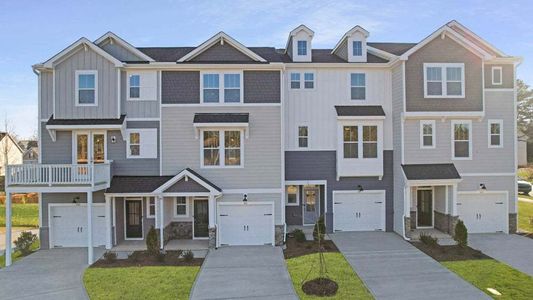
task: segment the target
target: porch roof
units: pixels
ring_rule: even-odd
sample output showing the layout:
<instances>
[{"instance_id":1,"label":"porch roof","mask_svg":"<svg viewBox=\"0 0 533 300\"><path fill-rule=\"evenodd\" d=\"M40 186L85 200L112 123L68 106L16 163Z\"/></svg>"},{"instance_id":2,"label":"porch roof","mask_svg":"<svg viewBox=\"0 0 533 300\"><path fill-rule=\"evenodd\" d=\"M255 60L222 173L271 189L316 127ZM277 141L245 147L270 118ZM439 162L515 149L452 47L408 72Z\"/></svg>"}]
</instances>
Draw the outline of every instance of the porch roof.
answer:
<instances>
[{"instance_id":1,"label":"porch roof","mask_svg":"<svg viewBox=\"0 0 533 300\"><path fill-rule=\"evenodd\" d=\"M113 176L110 187L106 191L106 193L151 193L163 184L172 178L174 176Z\"/></svg>"},{"instance_id":2,"label":"porch roof","mask_svg":"<svg viewBox=\"0 0 533 300\"><path fill-rule=\"evenodd\" d=\"M125 122L126 115L121 115L120 118L108 119L55 119L52 114L46 124L48 126L64 126L87 125L121 125Z\"/></svg>"},{"instance_id":3,"label":"porch roof","mask_svg":"<svg viewBox=\"0 0 533 300\"><path fill-rule=\"evenodd\" d=\"M408 164L402 165L402 168L407 180L445 180L462 179L458 172L453 163L445 163L443 164Z\"/></svg>"},{"instance_id":4,"label":"porch roof","mask_svg":"<svg viewBox=\"0 0 533 300\"><path fill-rule=\"evenodd\" d=\"M342 117L351 116L349 117L358 116L385 116L385 113L381 105L352 105L350 106L335 106L336 111L338 117Z\"/></svg>"}]
</instances>

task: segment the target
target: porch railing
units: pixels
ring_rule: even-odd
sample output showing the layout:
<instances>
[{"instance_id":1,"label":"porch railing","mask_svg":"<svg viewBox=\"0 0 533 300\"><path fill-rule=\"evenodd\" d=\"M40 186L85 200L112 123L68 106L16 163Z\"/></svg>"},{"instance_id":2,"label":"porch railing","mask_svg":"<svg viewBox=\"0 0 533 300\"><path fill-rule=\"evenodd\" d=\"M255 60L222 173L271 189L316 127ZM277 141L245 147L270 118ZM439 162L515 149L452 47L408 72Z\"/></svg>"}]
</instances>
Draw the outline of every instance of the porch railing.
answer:
<instances>
[{"instance_id":1,"label":"porch railing","mask_svg":"<svg viewBox=\"0 0 533 300\"><path fill-rule=\"evenodd\" d=\"M46 185L50 186L57 185L90 185L110 183L110 163L103 163L101 164L33 164L11 165L7 166L6 173L6 185Z\"/></svg>"}]
</instances>

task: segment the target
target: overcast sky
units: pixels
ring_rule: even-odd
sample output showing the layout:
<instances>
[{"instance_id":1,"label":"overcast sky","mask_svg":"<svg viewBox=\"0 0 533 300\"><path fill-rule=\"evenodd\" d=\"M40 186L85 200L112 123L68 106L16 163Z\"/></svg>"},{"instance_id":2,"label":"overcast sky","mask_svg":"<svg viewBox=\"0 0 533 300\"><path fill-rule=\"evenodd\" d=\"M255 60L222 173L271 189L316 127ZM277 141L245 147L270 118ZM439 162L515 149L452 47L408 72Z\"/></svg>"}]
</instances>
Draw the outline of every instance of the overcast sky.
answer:
<instances>
[{"instance_id":1,"label":"overcast sky","mask_svg":"<svg viewBox=\"0 0 533 300\"><path fill-rule=\"evenodd\" d=\"M219 31L224 31L247 46L272 46L283 48L290 30L303 23L315 31L313 48L332 48L345 32L357 24L370 31L369 42L418 42L448 21L455 19L507 54L524 57L524 62L519 68L518 77L533 86L533 1L490 0L470 1L421 1L417 4L412 1L338 1L305 1L301 0L283 1L278 0L184 1L140 1L136 0L118 1L53 1L1 0L0 5L0 100L0 125L7 114L20 137L29 137L37 130L37 82L30 65L45 61L82 36L94 40L109 30L114 32L135 46L196 46Z\"/></svg>"}]
</instances>

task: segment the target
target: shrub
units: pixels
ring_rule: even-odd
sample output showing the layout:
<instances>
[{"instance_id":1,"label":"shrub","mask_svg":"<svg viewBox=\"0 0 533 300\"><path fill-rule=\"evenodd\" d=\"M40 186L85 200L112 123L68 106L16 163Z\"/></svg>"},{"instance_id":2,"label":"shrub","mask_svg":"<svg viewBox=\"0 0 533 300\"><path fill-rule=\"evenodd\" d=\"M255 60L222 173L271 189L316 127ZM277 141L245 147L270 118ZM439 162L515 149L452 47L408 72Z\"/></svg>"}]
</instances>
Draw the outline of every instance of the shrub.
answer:
<instances>
[{"instance_id":1,"label":"shrub","mask_svg":"<svg viewBox=\"0 0 533 300\"><path fill-rule=\"evenodd\" d=\"M14 243L17 249L21 252L23 256L30 254L32 252L31 247L33 243L37 241L37 235L36 235L29 231L23 231Z\"/></svg>"},{"instance_id":2,"label":"shrub","mask_svg":"<svg viewBox=\"0 0 533 300\"><path fill-rule=\"evenodd\" d=\"M188 250L184 251L182 255L183 255L183 259L187 262L191 262L194 258L194 254L191 250Z\"/></svg>"},{"instance_id":3,"label":"shrub","mask_svg":"<svg viewBox=\"0 0 533 300\"><path fill-rule=\"evenodd\" d=\"M106 251L103 256L104 260L108 263L114 263L116 261L117 257L116 253L114 252Z\"/></svg>"},{"instance_id":4,"label":"shrub","mask_svg":"<svg viewBox=\"0 0 533 300\"><path fill-rule=\"evenodd\" d=\"M305 233L300 229L296 229L292 231L292 234L296 241L300 243L305 242L306 240Z\"/></svg>"},{"instance_id":5,"label":"shrub","mask_svg":"<svg viewBox=\"0 0 533 300\"><path fill-rule=\"evenodd\" d=\"M533 182L533 168L519 168L517 172L518 177L530 182Z\"/></svg>"},{"instance_id":6,"label":"shrub","mask_svg":"<svg viewBox=\"0 0 533 300\"><path fill-rule=\"evenodd\" d=\"M456 223L455 230L454 239L458 244L458 245L462 247L466 247L468 244L468 233L467 229L462 220L458 220L457 225Z\"/></svg>"},{"instance_id":7,"label":"shrub","mask_svg":"<svg viewBox=\"0 0 533 300\"><path fill-rule=\"evenodd\" d=\"M159 246L157 232L154 227L155 226L152 226L149 231L146 240L147 250L148 254L152 256L156 256L159 252Z\"/></svg>"},{"instance_id":8,"label":"shrub","mask_svg":"<svg viewBox=\"0 0 533 300\"><path fill-rule=\"evenodd\" d=\"M429 246L434 247L438 245L438 240L436 237L432 237L431 235L423 233L421 233L420 236L420 241L425 244Z\"/></svg>"},{"instance_id":9,"label":"shrub","mask_svg":"<svg viewBox=\"0 0 533 300\"><path fill-rule=\"evenodd\" d=\"M324 217L325 216L321 215L316 223L314 227L313 233L313 237L315 241L322 240L324 239L324 235L326 230L324 221Z\"/></svg>"}]
</instances>

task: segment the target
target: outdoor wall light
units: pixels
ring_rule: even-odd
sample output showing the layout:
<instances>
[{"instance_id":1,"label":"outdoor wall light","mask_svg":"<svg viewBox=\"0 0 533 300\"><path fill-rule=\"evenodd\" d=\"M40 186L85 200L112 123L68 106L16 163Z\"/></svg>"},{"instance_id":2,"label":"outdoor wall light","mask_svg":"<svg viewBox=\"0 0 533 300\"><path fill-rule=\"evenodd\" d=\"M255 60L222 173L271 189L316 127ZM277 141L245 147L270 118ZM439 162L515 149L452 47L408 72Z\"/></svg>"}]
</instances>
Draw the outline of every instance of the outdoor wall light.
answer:
<instances>
[{"instance_id":1,"label":"outdoor wall light","mask_svg":"<svg viewBox=\"0 0 533 300\"><path fill-rule=\"evenodd\" d=\"M480 187L479 185L480 190L485 191L487 189L485 185L486 184L480 183Z\"/></svg>"},{"instance_id":2,"label":"outdoor wall light","mask_svg":"<svg viewBox=\"0 0 533 300\"><path fill-rule=\"evenodd\" d=\"M111 139L111 143L115 144L116 142L116 136L112 136Z\"/></svg>"},{"instance_id":3,"label":"outdoor wall light","mask_svg":"<svg viewBox=\"0 0 533 300\"><path fill-rule=\"evenodd\" d=\"M247 203L248 199L247 198L247 194L244 194L243 196L243 200L241 200L245 203Z\"/></svg>"},{"instance_id":4,"label":"outdoor wall light","mask_svg":"<svg viewBox=\"0 0 533 300\"><path fill-rule=\"evenodd\" d=\"M362 193L363 189L362 185L358 185L357 188L360 193L361 191Z\"/></svg>"}]
</instances>

